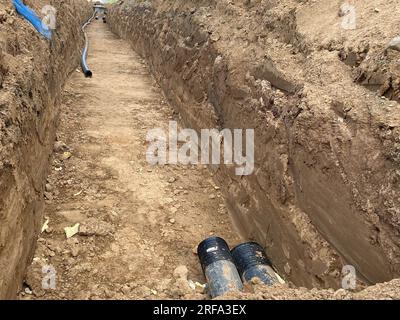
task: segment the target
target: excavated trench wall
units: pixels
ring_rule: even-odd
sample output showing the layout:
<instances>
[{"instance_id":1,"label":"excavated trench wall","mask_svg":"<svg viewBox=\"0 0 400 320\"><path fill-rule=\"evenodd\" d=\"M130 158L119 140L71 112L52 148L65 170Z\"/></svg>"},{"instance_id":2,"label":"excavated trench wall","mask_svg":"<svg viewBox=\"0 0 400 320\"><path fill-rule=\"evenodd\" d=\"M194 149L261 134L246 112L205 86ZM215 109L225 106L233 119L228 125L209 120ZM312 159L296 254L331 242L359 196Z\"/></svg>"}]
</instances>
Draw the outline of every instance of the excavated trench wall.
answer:
<instances>
[{"instance_id":1,"label":"excavated trench wall","mask_svg":"<svg viewBox=\"0 0 400 320\"><path fill-rule=\"evenodd\" d=\"M42 7L49 4L56 8L57 27L51 41L45 40L29 23L16 13L10 1L0 0L0 7L0 271L0 299L14 298L23 280L25 269L32 257L36 237L41 228L44 186L49 166L49 158L53 147L58 116L59 100L63 84L68 76L78 65L83 40L80 31L80 27L90 14L91 10L86 0L64 1L60 0L44 1L25 1L25 3L36 10L40 14Z\"/></svg>"},{"instance_id":2,"label":"excavated trench wall","mask_svg":"<svg viewBox=\"0 0 400 320\"><path fill-rule=\"evenodd\" d=\"M330 99L334 92L324 92L324 84L318 87L285 74L285 66L276 62L263 42L270 38L285 48L292 48L294 56L309 64L305 58L314 48L309 47L297 29L293 10L281 16L270 13L277 1L257 1L251 10L246 7L251 1L141 1L125 0L110 8L108 20L114 32L131 43L134 49L145 58L170 103L179 111L186 125L195 129L210 128L255 128L255 172L249 176L236 176L233 167L220 166L215 168L215 176L224 190L232 214L244 237L258 241L264 245L275 266L284 277L298 285L310 287L340 287L342 265L349 264L354 265L361 280L372 283L388 280L400 274L399 225L398 213L399 203L399 132L398 113L388 119L374 113L369 105L380 99L373 97L363 99L370 111L363 113L363 106L353 106L354 113L345 113L343 101ZM365 90L349 80L349 98ZM336 63L342 67L337 57L331 54Z\"/></svg>"}]
</instances>

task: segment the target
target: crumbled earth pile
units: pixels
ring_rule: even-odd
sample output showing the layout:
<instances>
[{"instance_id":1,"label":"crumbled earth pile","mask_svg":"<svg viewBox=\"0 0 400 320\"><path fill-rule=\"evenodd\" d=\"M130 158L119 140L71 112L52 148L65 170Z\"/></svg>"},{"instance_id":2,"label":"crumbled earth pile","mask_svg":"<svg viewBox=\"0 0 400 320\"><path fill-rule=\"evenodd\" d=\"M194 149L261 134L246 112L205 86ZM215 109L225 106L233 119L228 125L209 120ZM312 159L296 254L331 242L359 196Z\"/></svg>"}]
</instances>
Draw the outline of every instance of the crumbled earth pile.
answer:
<instances>
[{"instance_id":1,"label":"crumbled earth pile","mask_svg":"<svg viewBox=\"0 0 400 320\"><path fill-rule=\"evenodd\" d=\"M169 101L181 115L186 126L196 128L255 128L255 170L251 176L236 176L234 168L221 166L215 169L215 177L221 186L237 225L245 238L256 240L264 246L282 277L298 286L325 288L339 288L342 265L354 265L360 280L368 284L387 281L400 275L400 202L400 142L399 71L400 52L387 46L400 30L400 21L394 13L398 1L352 1L353 7L344 11L340 1L263 1L259 0L239 1L139 1L127 0L119 2L110 9L109 20L113 31L130 42L135 50L144 57ZM349 13L356 16L354 28L348 26Z\"/></svg>"},{"instance_id":2,"label":"crumbled earth pile","mask_svg":"<svg viewBox=\"0 0 400 320\"><path fill-rule=\"evenodd\" d=\"M43 203L44 179L47 175L49 164L48 159L52 150L58 114L58 104L61 88L69 74L76 66L79 60L79 49L83 42L80 32L80 26L90 13L87 1L24 1L40 14L43 6L51 4L57 11L57 28L53 33L53 38L51 42L43 38L29 23L16 13L11 1L1 0L0 5L0 271L0 298L16 297L17 288L21 285L27 264L31 261L37 233L39 232Z\"/></svg>"},{"instance_id":3,"label":"crumbled earth pile","mask_svg":"<svg viewBox=\"0 0 400 320\"><path fill-rule=\"evenodd\" d=\"M377 284L360 291L350 291L342 289L335 290L333 289L316 289L318 288L308 289L303 287L299 288L292 287L285 285L275 285L270 287L260 284L254 284L248 288L247 292L241 293L230 293L217 299L231 299L268 300L396 300L400 299L400 279L395 279L389 282Z\"/></svg>"}]
</instances>

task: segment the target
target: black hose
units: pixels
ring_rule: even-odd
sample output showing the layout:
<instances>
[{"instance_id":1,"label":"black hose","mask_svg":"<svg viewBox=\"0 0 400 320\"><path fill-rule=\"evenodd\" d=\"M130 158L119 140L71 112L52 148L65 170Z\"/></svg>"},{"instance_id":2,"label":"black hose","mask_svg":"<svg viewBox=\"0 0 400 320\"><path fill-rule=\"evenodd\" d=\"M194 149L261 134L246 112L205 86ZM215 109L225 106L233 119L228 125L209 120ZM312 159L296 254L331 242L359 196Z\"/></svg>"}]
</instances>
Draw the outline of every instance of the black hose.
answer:
<instances>
[{"instance_id":1,"label":"black hose","mask_svg":"<svg viewBox=\"0 0 400 320\"><path fill-rule=\"evenodd\" d=\"M86 28L92 21L95 17L97 12L95 10L93 14L89 19L82 27L82 31L84 35L85 41L85 46L83 50L81 61L81 67L85 77L92 77L92 72L89 68L87 64L87 57L88 53L89 43L88 37L85 30Z\"/></svg>"}]
</instances>

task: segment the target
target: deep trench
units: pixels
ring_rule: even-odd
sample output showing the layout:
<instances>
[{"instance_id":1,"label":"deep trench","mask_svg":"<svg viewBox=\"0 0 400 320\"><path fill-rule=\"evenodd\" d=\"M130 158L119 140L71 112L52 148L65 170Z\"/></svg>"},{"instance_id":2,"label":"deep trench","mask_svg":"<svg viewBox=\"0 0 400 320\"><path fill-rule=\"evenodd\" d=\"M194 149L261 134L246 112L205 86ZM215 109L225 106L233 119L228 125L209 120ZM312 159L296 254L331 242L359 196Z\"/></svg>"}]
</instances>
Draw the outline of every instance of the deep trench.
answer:
<instances>
[{"instance_id":1,"label":"deep trench","mask_svg":"<svg viewBox=\"0 0 400 320\"><path fill-rule=\"evenodd\" d=\"M34 258L25 275L24 268L19 268L16 280L2 279L1 296L11 298L18 289L20 298L79 299L205 298L204 290L187 286L188 281L202 284L206 282L195 249L202 240L212 235L223 236L232 247L244 241L257 241L264 247L278 273L288 282L298 287L339 289L341 285L341 268L348 264L357 266L360 287L390 280L399 274L390 252L396 252L396 239L390 238L392 221L386 224L358 214L350 221L341 213L365 212L359 208L364 195L354 195L345 161L348 157L341 158L339 143L329 137L321 147L321 156L311 156L299 142L297 134L314 126L314 120L305 119L304 127L295 121L306 111L298 109L301 103L300 86L282 76L268 59L263 66L252 66L251 80L232 77L229 70L237 61L225 61L223 50L207 38L211 34L198 27L199 22L184 15L172 21L168 12L157 13L144 3L128 13L118 7L111 9L106 23L95 19L88 27L89 50L88 61L93 77L86 79L77 66L77 58L83 45L82 32L65 69L70 76L48 87L52 93L49 104L61 109L44 120L49 131L44 140L45 148L37 147L34 153L40 155L41 165L21 164L22 177L26 172L35 179L28 193L30 198L45 196L44 208L42 199L27 200L22 212L35 212L34 227L22 227L22 233L29 229L29 235L22 241L28 249L22 254L25 266ZM237 177L230 166L177 165L151 166L146 162L146 132L155 128L168 129L169 121L178 121L180 128L227 128L256 126L256 147L263 150L255 159L263 164L256 166L255 174L248 177ZM276 102L281 98L287 105L284 115L273 109L275 130L251 117L245 102L265 98L273 94ZM42 268L47 265L54 267L57 274L57 291L42 288ZM78 234L66 240L65 229L79 223L81 228ZM11 181L13 166L2 166L1 180ZM274 84L266 94L263 90L262 77ZM75 26L78 30L91 13L89 9ZM13 197L13 188L6 189L3 182L1 192ZM368 128L363 128L374 144L378 142ZM35 241L37 231L39 235L34 255L29 249ZM49 167L42 166L53 149ZM168 21L169 34L160 21ZM264 144L270 146L273 151L264 151ZM7 247L8 253L16 252L15 248ZM382 250L386 240L390 248ZM321 165L321 172L312 167ZM353 235L357 226L360 235ZM262 108L274 108L273 103ZM337 172L330 175L337 164ZM17 186L24 178L17 178Z\"/></svg>"}]
</instances>

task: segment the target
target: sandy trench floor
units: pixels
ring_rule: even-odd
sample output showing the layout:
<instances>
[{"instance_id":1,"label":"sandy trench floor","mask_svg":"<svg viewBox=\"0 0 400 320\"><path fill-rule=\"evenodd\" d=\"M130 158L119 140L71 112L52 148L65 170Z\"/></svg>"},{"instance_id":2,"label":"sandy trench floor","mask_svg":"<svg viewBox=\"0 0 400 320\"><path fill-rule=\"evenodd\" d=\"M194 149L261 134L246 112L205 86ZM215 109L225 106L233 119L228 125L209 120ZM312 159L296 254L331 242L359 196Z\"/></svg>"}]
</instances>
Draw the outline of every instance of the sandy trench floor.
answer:
<instances>
[{"instance_id":1,"label":"sandy trench floor","mask_svg":"<svg viewBox=\"0 0 400 320\"><path fill-rule=\"evenodd\" d=\"M195 250L198 243L210 235L222 236L233 246L240 242L231 222L221 194L213 181L211 172L203 165L189 166L176 165L150 166L146 160L146 132L156 127L167 130L169 121L180 119L165 102L161 92L143 61L126 42L117 38L101 20L93 22L88 29L90 44L89 64L94 74L92 79L84 78L81 72L74 72L65 88L60 122L51 171L46 188L46 208L44 221L48 220L48 229L40 235L33 263L29 269L24 290L19 294L22 299L95 299L204 298L201 287L193 288L194 282L205 283ZM43 266L54 267L56 283L55 289L43 289L42 283L46 276L43 272ZM80 233L67 239L63 229L80 223Z\"/></svg>"}]
</instances>

